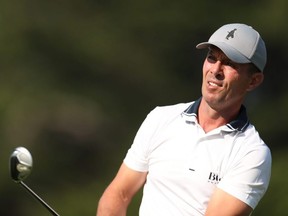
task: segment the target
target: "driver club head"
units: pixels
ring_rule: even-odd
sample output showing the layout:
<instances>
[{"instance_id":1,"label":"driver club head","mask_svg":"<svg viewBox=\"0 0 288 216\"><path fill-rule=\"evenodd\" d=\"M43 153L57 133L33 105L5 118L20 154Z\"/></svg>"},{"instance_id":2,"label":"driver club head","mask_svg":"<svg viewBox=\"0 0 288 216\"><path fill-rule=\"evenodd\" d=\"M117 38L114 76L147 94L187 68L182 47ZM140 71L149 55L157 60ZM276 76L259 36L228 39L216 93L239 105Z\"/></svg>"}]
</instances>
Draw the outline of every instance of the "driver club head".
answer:
<instances>
[{"instance_id":1,"label":"driver club head","mask_svg":"<svg viewBox=\"0 0 288 216\"><path fill-rule=\"evenodd\" d=\"M31 172L33 164L33 161L32 156L28 150L26 148L22 147L17 147L12 153L10 157L10 173L13 180L17 183L21 182L22 181L26 178L28 177Z\"/></svg>"}]
</instances>

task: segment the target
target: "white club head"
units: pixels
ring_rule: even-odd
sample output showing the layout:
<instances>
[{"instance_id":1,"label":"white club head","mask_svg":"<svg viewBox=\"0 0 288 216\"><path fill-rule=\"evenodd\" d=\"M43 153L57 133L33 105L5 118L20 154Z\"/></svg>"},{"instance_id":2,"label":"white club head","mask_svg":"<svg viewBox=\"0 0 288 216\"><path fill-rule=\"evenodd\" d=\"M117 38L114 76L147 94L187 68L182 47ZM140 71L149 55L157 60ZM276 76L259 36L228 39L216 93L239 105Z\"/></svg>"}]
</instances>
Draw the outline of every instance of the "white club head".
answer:
<instances>
[{"instance_id":1,"label":"white club head","mask_svg":"<svg viewBox=\"0 0 288 216\"><path fill-rule=\"evenodd\" d=\"M33 164L33 161L32 156L28 150L26 148L22 147L17 147L13 152L10 157L10 173L12 178L15 182L19 182L24 180L27 176L28 177L31 172Z\"/></svg>"}]
</instances>

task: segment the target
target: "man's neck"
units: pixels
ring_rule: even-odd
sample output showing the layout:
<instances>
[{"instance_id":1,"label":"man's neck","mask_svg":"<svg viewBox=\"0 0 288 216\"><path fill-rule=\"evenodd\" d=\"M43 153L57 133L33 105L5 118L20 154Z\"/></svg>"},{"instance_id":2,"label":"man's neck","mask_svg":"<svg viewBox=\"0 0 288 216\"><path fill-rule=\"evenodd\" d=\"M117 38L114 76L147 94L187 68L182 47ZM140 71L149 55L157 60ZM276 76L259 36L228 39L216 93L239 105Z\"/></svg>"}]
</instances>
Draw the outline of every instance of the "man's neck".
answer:
<instances>
[{"instance_id":1,"label":"man's neck","mask_svg":"<svg viewBox=\"0 0 288 216\"><path fill-rule=\"evenodd\" d=\"M214 109L202 98L199 108L198 113L198 120L199 124L203 129L206 133L226 124L230 122L237 117L238 114L240 109L241 105L237 107L231 108L233 107L228 107L224 109L220 109L218 110Z\"/></svg>"}]
</instances>

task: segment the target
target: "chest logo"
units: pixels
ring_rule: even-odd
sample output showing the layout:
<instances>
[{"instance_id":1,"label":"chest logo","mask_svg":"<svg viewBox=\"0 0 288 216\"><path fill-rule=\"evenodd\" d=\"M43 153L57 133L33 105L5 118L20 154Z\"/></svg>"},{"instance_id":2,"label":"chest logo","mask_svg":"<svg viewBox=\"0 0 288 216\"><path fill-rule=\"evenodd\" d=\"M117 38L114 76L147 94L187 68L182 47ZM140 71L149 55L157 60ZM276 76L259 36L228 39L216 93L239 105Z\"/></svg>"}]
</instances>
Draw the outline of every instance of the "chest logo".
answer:
<instances>
[{"instance_id":1,"label":"chest logo","mask_svg":"<svg viewBox=\"0 0 288 216\"><path fill-rule=\"evenodd\" d=\"M218 184L221 180L221 179L217 173L211 172L210 173L208 178L208 182L209 182L213 184Z\"/></svg>"}]
</instances>

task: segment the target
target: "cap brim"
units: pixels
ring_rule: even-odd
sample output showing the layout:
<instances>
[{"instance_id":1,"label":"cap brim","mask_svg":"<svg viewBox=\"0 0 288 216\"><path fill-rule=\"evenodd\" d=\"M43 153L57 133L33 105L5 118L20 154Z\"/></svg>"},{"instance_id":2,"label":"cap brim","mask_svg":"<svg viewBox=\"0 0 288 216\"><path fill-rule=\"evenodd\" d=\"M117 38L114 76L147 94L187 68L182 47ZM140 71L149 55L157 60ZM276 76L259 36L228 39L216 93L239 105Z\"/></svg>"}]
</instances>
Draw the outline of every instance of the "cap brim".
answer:
<instances>
[{"instance_id":1,"label":"cap brim","mask_svg":"<svg viewBox=\"0 0 288 216\"><path fill-rule=\"evenodd\" d=\"M209 47L212 45L216 46L217 47L221 50L222 50L225 55L231 60L234 62L242 64L247 63L251 63L251 61L246 57L238 51L232 47L226 44L227 43L219 42L202 42L204 43L200 43L195 47L198 49L204 49Z\"/></svg>"}]
</instances>

